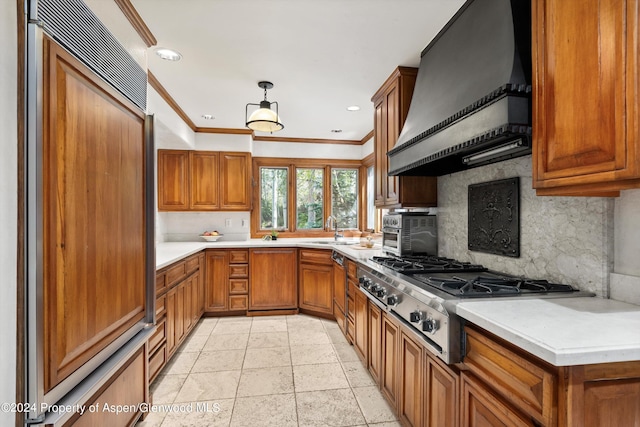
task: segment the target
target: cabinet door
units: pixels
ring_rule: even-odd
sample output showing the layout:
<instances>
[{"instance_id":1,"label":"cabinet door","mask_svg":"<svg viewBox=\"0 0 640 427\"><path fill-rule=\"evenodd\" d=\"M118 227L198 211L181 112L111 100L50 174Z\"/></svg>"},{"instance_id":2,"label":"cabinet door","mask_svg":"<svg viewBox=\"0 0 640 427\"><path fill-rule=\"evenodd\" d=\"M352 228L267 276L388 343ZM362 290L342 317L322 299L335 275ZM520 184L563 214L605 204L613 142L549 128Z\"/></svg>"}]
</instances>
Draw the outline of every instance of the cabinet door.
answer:
<instances>
[{"instance_id":1,"label":"cabinet door","mask_svg":"<svg viewBox=\"0 0 640 427\"><path fill-rule=\"evenodd\" d=\"M202 313L201 310L202 303L201 303L200 299L202 283L202 276L199 272L195 272L193 276L191 299L191 303L192 305L191 310L192 318L192 322L194 326L198 321Z\"/></svg>"},{"instance_id":2,"label":"cabinet door","mask_svg":"<svg viewBox=\"0 0 640 427\"><path fill-rule=\"evenodd\" d=\"M373 302L369 301L368 306L369 343L368 346L368 369L371 375L378 385L380 382L381 356L381 340L382 336L381 310Z\"/></svg>"},{"instance_id":3,"label":"cabinet door","mask_svg":"<svg viewBox=\"0 0 640 427\"><path fill-rule=\"evenodd\" d=\"M221 195L220 208L224 210L251 210L250 191L250 181L251 159L250 153L242 153L220 152L221 178Z\"/></svg>"},{"instance_id":4,"label":"cabinet door","mask_svg":"<svg viewBox=\"0 0 640 427\"><path fill-rule=\"evenodd\" d=\"M617 190L616 181L635 179L628 185L640 187L640 146L638 128L640 101L638 94L638 0L603 1L589 0L568 2L560 0L535 0L533 4L533 76L534 80L533 143L533 183L539 194L570 194L585 190ZM553 187L567 187L554 192Z\"/></svg>"},{"instance_id":5,"label":"cabinet door","mask_svg":"<svg viewBox=\"0 0 640 427\"><path fill-rule=\"evenodd\" d=\"M404 424L410 426L421 426L422 424L424 391L423 386L423 353L422 346L404 333L402 333L400 343L400 374L399 415Z\"/></svg>"},{"instance_id":6,"label":"cabinet door","mask_svg":"<svg viewBox=\"0 0 640 427\"><path fill-rule=\"evenodd\" d=\"M176 295L177 289L173 287L166 295L166 338L167 352L169 356L174 352L176 347L175 330L176 306Z\"/></svg>"},{"instance_id":7,"label":"cabinet door","mask_svg":"<svg viewBox=\"0 0 640 427\"><path fill-rule=\"evenodd\" d=\"M250 249L250 267L249 310L296 309L298 301L297 294L297 252L295 248L286 248L282 249Z\"/></svg>"},{"instance_id":8,"label":"cabinet door","mask_svg":"<svg viewBox=\"0 0 640 427\"><path fill-rule=\"evenodd\" d=\"M158 207L160 211L164 211L189 210L189 151L183 150L158 150L157 156L158 168L157 178L158 182Z\"/></svg>"},{"instance_id":9,"label":"cabinet door","mask_svg":"<svg viewBox=\"0 0 640 427\"><path fill-rule=\"evenodd\" d=\"M42 220L45 225L42 235L42 297L42 339L43 383L45 394L145 317L145 259L145 169L145 161L144 114L63 49L45 37L43 69L42 200Z\"/></svg>"},{"instance_id":10,"label":"cabinet door","mask_svg":"<svg viewBox=\"0 0 640 427\"><path fill-rule=\"evenodd\" d=\"M385 313L382 313L382 339L381 360L382 364L381 369L381 388L388 401L395 410L397 408L398 396L398 363L399 331L399 327L396 321Z\"/></svg>"},{"instance_id":11,"label":"cabinet door","mask_svg":"<svg viewBox=\"0 0 640 427\"><path fill-rule=\"evenodd\" d=\"M175 307L175 326L174 324L175 342L176 346L179 346L182 342L185 336L184 312L185 290L183 284L179 284L181 285L176 286Z\"/></svg>"},{"instance_id":12,"label":"cabinet door","mask_svg":"<svg viewBox=\"0 0 640 427\"><path fill-rule=\"evenodd\" d=\"M183 326L185 336L190 331L193 323L193 308L192 304L193 286L193 275L186 279L182 285L183 289Z\"/></svg>"},{"instance_id":13,"label":"cabinet door","mask_svg":"<svg viewBox=\"0 0 640 427\"><path fill-rule=\"evenodd\" d=\"M540 424L535 424L531 421L525 418L497 396L490 391L479 382L470 376L462 373L462 427L532 427Z\"/></svg>"},{"instance_id":14,"label":"cabinet door","mask_svg":"<svg viewBox=\"0 0 640 427\"><path fill-rule=\"evenodd\" d=\"M206 274L205 287L205 311L228 311L228 293L229 269L228 252L223 250L207 250L205 254L205 261L206 265L205 270Z\"/></svg>"},{"instance_id":15,"label":"cabinet door","mask_svg":"<svg viewBox=\"0 0 640 427\"><path fill-rule=\"evenodd\" d=\"M426 426L451 427L457 427L459 418L459 376L449 368L432 357L426 351L424 368L425 394L424 398L425 406L425 410L424 417Z\"/></svg>"},{"instance_id":16,"label":"cabinet door","mask_svg":"<svg viewBox=\"0 0 640 427\"><path fill-rule=\"evenodd\" d=\"M354 312L355 320L354 347L358 355L366 366L367 365L368 347L368 299L354 282L356 289L354 300L355 308Z\"/></svg>"},{"instance_id":17,"label":"cabinet door","mask_svg":"<svg viewBox=\"0 0 640 427\"><path fill-rule=\"evenodd\" d=\"M400 123L399 100L399 90L397 86L393 86L386 95L386 131L385 140L386 142L385 153L394 148L401 130L402 123ZM398 177L394 176L388 176L389 166L389 158L385 154L385 173L386 183L385 206L394 205L398 203Z\"/></svg>"},{"instance_id":18,"label":"cabinet door","mask_svg":"<svg viewBox=\"0 0 640 427\"><path fill-rule=\"evenodd\" d=\"M299 308L329 315L333 313L333 267L330 265L300 264L299 291Z\"/></svg>"},{"instance_id":19,"label":"cabinet door","mask_svg":"<svg viewBox=\"0 0 640 427\"><path fill-rule=\"evenodd\" d=\"M343 317L345 315L346 299L346 275L344 267L334 262L333 271L333 297L335 305L342 313Z\"/></svg>"},{"instance_id":20,"label":"cabinet door","mask_svg":"<svg viewBox=\"0 0 640 427\"><path fill-rule=\"evenodd\" d=\"M195 151L190 151L190 209L199 211L216 210L219 208L219 176L220 172L219 167L219 152Z\"/></svg>"},{"instance_id":21,"label":"cabinet door","mask_svg":"<svg viewBox=\"0 0 640 427\"><path fill-rule=\"evenodd\" d=\"M374 132L375 156L374 160L375 178L375 206L380 207L385 206L385 197L387 185L387 165L386 142L386 114L387 106L386 102L381 101L375 104L374 123Z\"/></svg>"}]
</instances>

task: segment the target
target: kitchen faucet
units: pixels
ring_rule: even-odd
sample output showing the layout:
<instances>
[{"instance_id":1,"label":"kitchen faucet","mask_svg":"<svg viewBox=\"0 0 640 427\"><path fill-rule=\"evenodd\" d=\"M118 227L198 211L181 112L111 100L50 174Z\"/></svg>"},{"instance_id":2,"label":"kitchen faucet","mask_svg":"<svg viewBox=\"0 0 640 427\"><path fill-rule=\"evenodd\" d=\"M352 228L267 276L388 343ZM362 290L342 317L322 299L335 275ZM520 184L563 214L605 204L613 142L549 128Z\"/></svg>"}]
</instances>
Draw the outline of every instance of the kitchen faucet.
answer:
<instances>
[{"instance_id":1,"label":"kitchen faucet","mask_svg":"<svg viewBox=\"0 0 640 427\"><path fill-rule=\"evenodd\" d=\"M330 215L327 219L325 225L326 228L329 229L331 228L331 225L332 221L335 229L334 234L334 240L338 241L338 240L343 238L344 236L338 232L338 225L336 217L332 215Z\"/></svg>"}]
</instances>

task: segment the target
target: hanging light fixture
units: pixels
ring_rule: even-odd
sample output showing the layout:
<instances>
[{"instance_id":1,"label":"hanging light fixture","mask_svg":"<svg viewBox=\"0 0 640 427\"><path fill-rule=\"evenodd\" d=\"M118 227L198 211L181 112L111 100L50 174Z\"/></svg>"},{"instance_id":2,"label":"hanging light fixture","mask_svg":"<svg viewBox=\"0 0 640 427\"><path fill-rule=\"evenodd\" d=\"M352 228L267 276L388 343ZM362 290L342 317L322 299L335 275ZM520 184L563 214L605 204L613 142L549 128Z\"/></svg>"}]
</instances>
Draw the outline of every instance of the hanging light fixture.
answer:
<instances>
[{"instance_id":1,"label":"hanging light fixture","mask_svg":"<svg viewBox=\"0 0 640 427\"><path fill-rule=\"evenodd\" d=\"M245 116L246 120L246 127L256 131L269 132L271 133L276 132L284 128L284 126L281 122L278 113L278 102L269 102L267 99L267 90L274 87L273 83L266 81L259 81L258 86L264 90L264 100L258 104L252 103L248 103L246 106ZM249 106L257 106L258 108L249 115ZM270 107L275 104L275 110Z\"/></svg>"}]
</instances>

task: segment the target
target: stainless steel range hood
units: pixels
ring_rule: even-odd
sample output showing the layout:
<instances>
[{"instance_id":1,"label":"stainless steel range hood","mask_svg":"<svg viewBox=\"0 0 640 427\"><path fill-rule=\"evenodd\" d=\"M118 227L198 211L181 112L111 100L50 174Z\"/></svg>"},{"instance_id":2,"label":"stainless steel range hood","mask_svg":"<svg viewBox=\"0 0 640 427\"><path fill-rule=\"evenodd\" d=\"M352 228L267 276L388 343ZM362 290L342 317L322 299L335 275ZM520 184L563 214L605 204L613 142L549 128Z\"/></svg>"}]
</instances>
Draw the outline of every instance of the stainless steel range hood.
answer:
<instances>
[{"instance_id":1,"label":"stainless steel range hood","mask_svg":"<svg viewBox=\"0 0 640 427\"><path fill-rule=\"evenodd\" d=\"M407 118L395 148L389 151L390 175L415 175L436 176L459 171L468 168L531 153L531 34L530 1L514 0L469 0L423 51L415 88Z\"/></svg>"}]
</instances>

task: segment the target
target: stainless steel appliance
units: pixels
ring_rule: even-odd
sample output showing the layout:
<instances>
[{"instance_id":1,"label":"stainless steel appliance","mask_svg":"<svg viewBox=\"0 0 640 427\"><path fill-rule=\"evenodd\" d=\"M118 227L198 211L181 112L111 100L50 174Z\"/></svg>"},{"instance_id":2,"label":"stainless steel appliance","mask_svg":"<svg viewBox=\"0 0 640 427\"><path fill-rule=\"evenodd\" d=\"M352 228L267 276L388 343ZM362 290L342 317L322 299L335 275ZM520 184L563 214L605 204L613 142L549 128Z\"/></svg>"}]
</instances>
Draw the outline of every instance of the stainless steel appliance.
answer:
<instances>
[{"instance_id":1,"label":"stainless steel appliance","mask_svg":"<svg viewBox=\"0 0 640 427\"><path fill-rule=\"evenodd\" d=\"M463 340L461 320L455 313L455 305L465 298L522 297L531 296L548 298L592 295L575 289L568 285L551 283L545 280L537 280L513 276L489 270L483 266L435 256L390 256L386 257L374 257L359 266L358 272L360 287L378 306L393 314L422 336L434 354L448 364L460 362L463 356Z\"/></svg>"},{"instance_id":2,"label":"stainless steel appliance","mask_svg":"<svg viewBox=\"0 0 640 427\"><path fill-rule=\"evenodd\" d=\"M426 212L393 212L383 216L382 233L382 248L385 252L399 256L411 254L428 254L435 255L437 252L437 231L436 216Z\"/></svg>"}]
</instances>

